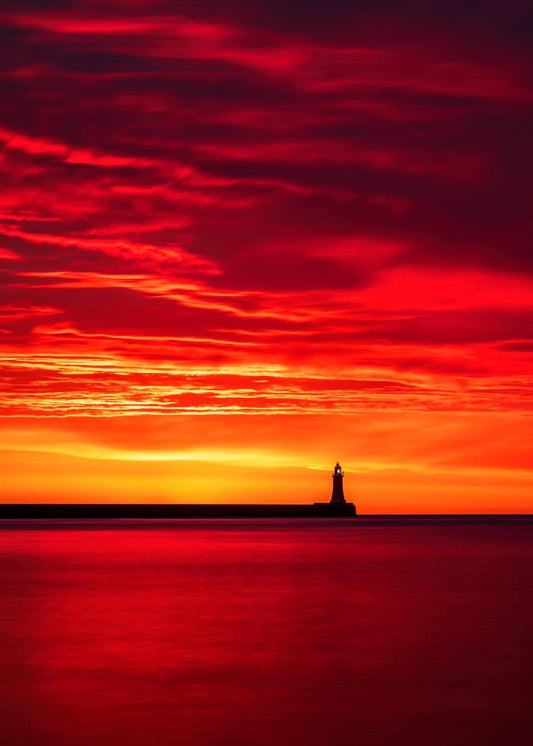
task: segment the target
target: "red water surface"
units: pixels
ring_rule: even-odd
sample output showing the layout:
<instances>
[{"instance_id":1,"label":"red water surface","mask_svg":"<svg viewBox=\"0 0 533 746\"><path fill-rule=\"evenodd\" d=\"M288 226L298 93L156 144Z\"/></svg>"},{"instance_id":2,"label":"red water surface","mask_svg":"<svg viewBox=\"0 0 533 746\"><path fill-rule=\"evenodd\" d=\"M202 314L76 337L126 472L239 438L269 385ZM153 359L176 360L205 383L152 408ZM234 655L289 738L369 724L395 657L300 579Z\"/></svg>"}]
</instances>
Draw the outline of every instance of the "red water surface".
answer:
<instances>
[{"instance_id":1,"label":"red water surface","mask_svg":"<svg viewBox=\"0 0 533 746\"><path fill-rule=\"evenodd\" d=\"M533 727L533 604L529 590L533 560L533 525L396 525L355 527L339 521L179 521L172 524L94 524L82 528L59 524L38 527L30 523L0 528L0 642L2 666L0 689L2 743L9 746L159 745L312 745L395 744L450 746L530 744Z\"/></svg>"}]
</instances>

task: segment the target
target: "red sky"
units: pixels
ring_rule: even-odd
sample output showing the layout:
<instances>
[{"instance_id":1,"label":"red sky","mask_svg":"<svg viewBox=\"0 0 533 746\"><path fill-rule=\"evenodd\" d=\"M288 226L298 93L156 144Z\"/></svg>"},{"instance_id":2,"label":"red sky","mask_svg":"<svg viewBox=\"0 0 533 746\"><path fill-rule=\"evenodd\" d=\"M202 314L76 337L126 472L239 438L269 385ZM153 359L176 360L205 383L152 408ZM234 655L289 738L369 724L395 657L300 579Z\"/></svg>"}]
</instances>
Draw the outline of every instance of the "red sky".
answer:
<instances>
[{"instance_id":1,"label":"red sky","mask_svg":"<svg viewBox=\"0 0 533 746\"><path fill-rule=\"evenodd\" d=\"M9 2L2 4L0 150L0 457L3 501L223 501L300 502L329 499L331 467L338 458L346 471L346 492L362 512L532 512L533 263L531 194L533 110L530 9L518 0L466 5L461 2L328 2L266 0L79 2Z\"/></svg>"}]
</instances>

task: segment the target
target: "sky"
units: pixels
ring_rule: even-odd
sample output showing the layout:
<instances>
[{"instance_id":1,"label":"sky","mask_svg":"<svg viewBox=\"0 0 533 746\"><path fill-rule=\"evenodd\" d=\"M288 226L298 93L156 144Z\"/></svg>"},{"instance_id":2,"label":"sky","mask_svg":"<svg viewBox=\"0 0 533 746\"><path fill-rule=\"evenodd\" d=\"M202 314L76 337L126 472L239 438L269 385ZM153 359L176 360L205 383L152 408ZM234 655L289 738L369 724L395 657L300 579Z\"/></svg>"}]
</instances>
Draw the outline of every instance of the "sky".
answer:
<instances>
[{"instance_id":1,"label":"sky","mask_svg":"<svg viewBox=\"0 0 533 746\"><path fill-rule=\"evenodd\" d=\"M1 502L310 502L330 499L332 466L338 459L345 470L345 494L364 513L533 512L533 265L531 192L533 112L530 4L519 0L491 2L254 0L168 2L157 0L3 2L0 14L0 456Z\"/></svg>"}]
</instances>

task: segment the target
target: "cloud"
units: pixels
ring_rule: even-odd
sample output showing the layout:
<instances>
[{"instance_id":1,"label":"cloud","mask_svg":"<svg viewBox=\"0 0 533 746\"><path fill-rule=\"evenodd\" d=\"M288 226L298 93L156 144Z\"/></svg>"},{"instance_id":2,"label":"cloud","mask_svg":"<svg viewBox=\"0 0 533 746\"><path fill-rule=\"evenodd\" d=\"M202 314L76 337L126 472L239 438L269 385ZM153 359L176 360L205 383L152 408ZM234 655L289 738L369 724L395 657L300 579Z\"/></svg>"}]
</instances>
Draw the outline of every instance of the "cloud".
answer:
<instances>
[{"instance_id":1,"label":"cloud","mask_svg":"<svg viewBox=\"0 0 533 746\"><path fill-rule=\"evenodd\" d=\"M22 258L16 253L8 249L0 248L0 260L7 261L18 261Z\"/></svg>"},{"instance_id":2,"label":"cloud","mask_svg":"<svg viewBox=\"0 0 533 746\"><path fill-rule=\"evenodd\" d=\"M495 3L479 11L454 2L438 8L409 0L399 11L387 3L252 2L216 3L198 0L193 18L167 3L62 3L31 4L23 11L11 2L1 16L6 32L1 64L0 175L5 186L0 197L1 278L2 284L0 409L9 420L95 420L139 416L159 420L168 415L235 418L292 417L289 436L297 441L305 418L372 417L381 422L394 413L457 415L453 437L465 448L460 417L474 413L516 417L531 410L533 311L529 176L532 167L530 65L520 4ZM391 468L405 468L387 437ZM271 443L284 428L264 429L264 438ZM198 424L196 453L209 437ZM117 444L122 454L135 444Z\"/></svg>"}]
</instances>

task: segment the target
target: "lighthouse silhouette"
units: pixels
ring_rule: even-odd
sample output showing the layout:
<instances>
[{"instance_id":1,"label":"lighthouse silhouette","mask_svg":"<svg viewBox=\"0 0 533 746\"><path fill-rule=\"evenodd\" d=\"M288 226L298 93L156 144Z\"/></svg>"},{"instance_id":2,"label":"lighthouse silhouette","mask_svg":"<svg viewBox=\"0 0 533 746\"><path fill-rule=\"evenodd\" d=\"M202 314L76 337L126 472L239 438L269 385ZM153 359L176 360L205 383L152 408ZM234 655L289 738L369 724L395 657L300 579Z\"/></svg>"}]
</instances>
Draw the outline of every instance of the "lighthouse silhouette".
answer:
<instances>
[{"instance_id":1,"label":"lighthouse silhouette","mask_svg":"<svg viewBox=\"0 0 533 746\"><path fill-rule=\"evenodd\" d=\"M335 504L345 504L346 502L343 489L343 483L344 473L338 461L337 462L332 473L333 483L332 495L330 503Z\"/></svg>"}]
</instances>

